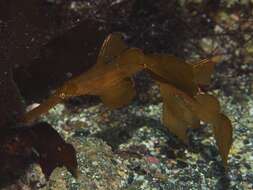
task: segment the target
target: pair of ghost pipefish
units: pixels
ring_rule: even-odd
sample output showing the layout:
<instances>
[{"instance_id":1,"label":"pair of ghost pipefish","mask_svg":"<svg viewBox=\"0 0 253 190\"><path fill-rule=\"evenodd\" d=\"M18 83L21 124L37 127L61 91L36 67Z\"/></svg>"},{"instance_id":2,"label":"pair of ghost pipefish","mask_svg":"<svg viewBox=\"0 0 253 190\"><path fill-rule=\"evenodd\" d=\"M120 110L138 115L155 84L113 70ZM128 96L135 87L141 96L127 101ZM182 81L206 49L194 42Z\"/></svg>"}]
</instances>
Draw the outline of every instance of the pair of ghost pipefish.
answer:
<instances>
[{"instance_id":1,"label":"pair of ghost pipefish","mask_svg":"<svg viewBox=\"0 0 253 190\"><path fill-rule=\"evenodd\" d=\"M181 59L171 55L163 54L144 54L141 49L127 47L119 33L113 33L108 36L103 43L98 56L96 64L86 72L66 82L50 97L37 107L22 116L21 122L30 123L42 114L46 113L51 108L70 97L85 95L94 95L99 96L103 103L107 106L113 109L128 105L136 94L132 77L136 73L142 70L149 72L152 78L156 81L160 88L161 95L163 100L163 122L165 126L181 140L186 144L188 143L187 128L195 128L200 126L200 120L213 125L213 131L225 168L227 165L227 159L232 143L232 126L230 121L224 114L220 113L220 106L218 101L214 96L206 94L200 93L197 86L209 84L214 67L219 60L220 56L215 56L209 59L202 60L193 64L188 63Z\"/></svg>"}]
</instances>

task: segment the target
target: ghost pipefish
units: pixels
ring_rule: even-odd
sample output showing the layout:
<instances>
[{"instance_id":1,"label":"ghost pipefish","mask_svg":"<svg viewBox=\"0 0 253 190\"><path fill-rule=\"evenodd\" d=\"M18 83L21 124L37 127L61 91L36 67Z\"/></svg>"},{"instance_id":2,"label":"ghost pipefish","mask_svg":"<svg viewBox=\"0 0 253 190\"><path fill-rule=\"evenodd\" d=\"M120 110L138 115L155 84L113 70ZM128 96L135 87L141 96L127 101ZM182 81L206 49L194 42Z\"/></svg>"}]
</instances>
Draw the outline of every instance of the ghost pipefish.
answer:
<instances>
[{"instance_id":1,"label":"ghost pipefish","mask_svg":"<svg viewBox=\"0 0 253 190\"><path fill-rule=\"evenodd\" d=\"M194 80L194 67L186 63L185 61L174 56L165 54L156 54L144 55L140 49L134 48L128 48L122 39L121 33L112 33L104 40L97 59L97 63L88 71L64 83L63 86L56 90L56 92L39 106L28 112L20 120L25 123L29 123L42 114L46 113L50 109L59 103L73 96L90 95L94 95L99 96L105 105L111 108L116 108L128 105L135 95L134 84L132 80L132 76L139 71L144 69L149 71L154 75L165 80L167 83L171 84L171 89L180 89L178 90L170 90L187 100L191 102L193 97L197 92L197 87L193 80ZM200 68L196 63L195 67ZM206 66L202 64L201 66L205 68ZM197 74L202 72L196 72Z\"/></svg>"},{"instance_id":2,"label":"ghost pipefish","mask_svg":"<svg viewBox=\"0 0 253 190\"><path fill-rule=\"evenodd\" d=\"M119 33L109 34L102 46L95 65L88 71L64 83L63 86L56 90L54 94L37 107L23 115L20 122L30 123L40 115L46 113L50 109L59 103L73 96L88 95L96 95L100 97L104 104L112 108L120 107L128 104L135 95L134 85L131 78L133 74L143 69L143 65L141 65L143 57L142 51L136 48L128 48L124 43Z\"/></svg>"}]
</instances>

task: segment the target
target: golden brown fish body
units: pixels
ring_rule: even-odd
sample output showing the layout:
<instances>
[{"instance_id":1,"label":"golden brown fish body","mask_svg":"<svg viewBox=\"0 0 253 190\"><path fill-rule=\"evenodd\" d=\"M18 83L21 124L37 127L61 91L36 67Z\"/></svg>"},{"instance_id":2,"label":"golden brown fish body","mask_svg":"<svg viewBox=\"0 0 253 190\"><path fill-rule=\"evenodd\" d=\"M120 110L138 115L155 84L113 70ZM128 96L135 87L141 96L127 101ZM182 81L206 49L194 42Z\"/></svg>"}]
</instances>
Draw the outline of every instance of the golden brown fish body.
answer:
<instances>
[{"instance_id":1,"label":"golden brown fish body","mask_svg":"<svg viewBox=\"0 0 253 190\"><path fill-rule=\"evenodd\" d=\"M71 86L76 85L76 92L74 92L75 96L80 95L87 95L85 94L94 95L99 95L100 92L109 88L119 83L123 80L127 78L131 78L133 74L143 69L143 66L141 65L143 57L143 53L138 49L133 48L126 51L112 63L104 64L99 63L92 68L87 72L73 79L66 83L67 86ZM67 90L66 95L68 95L69 89ZM71 96L73 94L69 94Z\"/></svg>"},{"instance_id":2,"label":"golden brown fish body","mask_svg":"<svg viewBox=\"0 0 253 190\"><path fill-rule=\"evenodd\" d=\"M192 67L191 65L184 60L176 57L172 55L164 54L153 54L149 55L145 55L145 63L148 70L150 70L152 74L157 76L162 79L168 83L181 90L188 94L188 95L193 96L197 93L197 84L193 82L194 78Z\"/></svg>"},{"instance_id":3,"label":"golden brown fish body","mask_svg":"<svg viewBox=\"0 0 253 190\"><path fill-rule=\"evenodd\" d=\"M26 114L22 119L26 123L32 121L42 114L47 112L51 108L63 100L73 96L88 95L95 95L99 96L103 103L110 108L116 108L128 105L135 95L135 91L132 76L139 71L143 69L147 70L159 85L161 94L163 101L163 123L168 129L186 144L188 144L189 140L187 132L188 128L196 128L200 127L200 120L213 125L213 131L225 168L227 167L228 154L232 144L232 133L233 129L230 120L221 112L219 102L214 96L199 92L198 86L209 84L211 80L211 75L214 69L215 64L220 61L220 56L215 56L210 59L206 59L194 64L190 64L181 59L171 55L163 54L154 54L144 55L141 50L134 48L128 48L123 41L119 33L108 35L102 46L95 66L88 71L79 76L74 78L67 82L60 88L48 99L38 107Z\"/></svg>"},{"instance_id":4,"label":"golden brown fish body","mask_svg":"<svg viewBox=\"0 0 253 190\"><path fill-rule=\"evenodd\" d=\"M32 122L36 117L47 112L51 108L62 101L74 96L89 95L96 95L101 96L102 101L112 107L119 107L124 105L133 98L135 94L133 90L133 85L131 79L132 75L139 71L143 69L143 66L141 65L143 57L143 53L138 49L133 48L125 51L122 55L118 57L111 63L106 64L98 62L97 64L88 71L79 76L72 79L64 84L61 88L57 89L55 93L39 106L26 114L21 120L26 123ZM118 95L119 97L112 96L115 100L108 98L109 93ZM119 99L124 96L125 101Z\"/></svg>"},{"instance_id":5,"label":"golden brown fish body","mask_svg":"<svg viewBox=\"0 0 253 190\"><path fill-rule=\"evenodd\" d=\"M111 108L117 108L129 104L132 99L135 95L135 91L133 82L131 79L135 73L143 69L149 70L153 75L171 85L171 89L179 89L177 90L170 90L179 94L185 94L183 97L189 96L190 99L197 93L197 85L194 79L195 75L198 76L196 81L203 81L203 78L211 74L204 75L200 72L206 67L205 64L197 64L195 69L183 60L171 55L163 54L158 54L144 55L140 49L134 48L128 48L122 39L122 35L118 33L114 33L109 35L105 40L101 48L97 59L97 63L88 71L64 83L62 87L56 90L56 92L38 107L24 115L22 119L25 122L30 122L42 114L47 112L51 108L62 101L74 96L89 95L95 95L99 96L104 104ZM180 89L182 92L178 93Z\"/></svg>"}]
</instances>

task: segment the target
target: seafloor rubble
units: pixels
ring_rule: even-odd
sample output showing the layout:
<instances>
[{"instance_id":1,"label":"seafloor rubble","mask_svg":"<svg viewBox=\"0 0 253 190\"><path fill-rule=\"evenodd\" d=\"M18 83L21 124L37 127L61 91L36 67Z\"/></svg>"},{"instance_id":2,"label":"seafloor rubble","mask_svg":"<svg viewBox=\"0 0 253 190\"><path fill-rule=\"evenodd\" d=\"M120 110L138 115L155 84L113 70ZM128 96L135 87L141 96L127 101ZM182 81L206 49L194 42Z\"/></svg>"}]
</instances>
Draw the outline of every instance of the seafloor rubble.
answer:
<instances>
[{"instance_id":1,"label":"seafloor rubble","mask_svg":"<svg viewBox=\"0 0 253 190\"><path fill-rule=\"evenodd\" d=\"M49 114L41 119L50 122L67 141L73 144L78 153L79 173L78 179L73 178L65 169L58 169L54 171L48 184L44 187L46 183L37 165L32 166L28 176L20 180L28 184L33 184L36 189L106 189L220 189L228 188L233 189L253 189L252 178L252 161L253 157L252 140L253 135L252 124L253 99L249 96L252 75L243 75L238 78L233 77L237 71L229 68L230 77L220 72L217 68L216 82L226 78L227 82L220 84L221 88L209 92L218 95L224 111L232 120L234 128L234 141L228 162L229 167L227 177L224 173L221 162L210 128L203 126L201 130L191 131L191 138L190 147L186 147L172 135L164 130L160 120L161 110L160 98L157 87L153 85L147 92L142 94L128 107L111 111L100 103L87 107L69 105L65 106L61 104L52 109ZM147 103L142 102L148 97L153 99ZM228 96L226 88L230 89L232 93ZM237 98L236 94L245 94ZM245 65L245 70L251 68Z\"/></svg>"}]
</instances>

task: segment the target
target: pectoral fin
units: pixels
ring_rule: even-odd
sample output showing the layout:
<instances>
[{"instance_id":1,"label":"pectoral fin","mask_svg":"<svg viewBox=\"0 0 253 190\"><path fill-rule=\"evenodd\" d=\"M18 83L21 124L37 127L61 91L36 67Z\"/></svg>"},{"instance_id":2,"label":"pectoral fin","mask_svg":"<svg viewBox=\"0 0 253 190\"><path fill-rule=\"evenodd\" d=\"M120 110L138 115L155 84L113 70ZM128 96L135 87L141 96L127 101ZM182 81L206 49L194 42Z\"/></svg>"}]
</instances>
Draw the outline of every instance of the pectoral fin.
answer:
<instances>
[{"instance_id":1,"label":"pectoral fin","mask_svg":"<svg viewBox=\"0 0 253 190\"><path fill-rule=\"evenodd\" d=\"M166 102L164 102L163 107L163 122L165 126L169 129L169 131L176 135L176 136L186 144L188 144L187 127L186 122L185 122L178 117L178 115L174 114L173 111L174 111L173 108L174 108L170 103Z\"/></svg>"},{"instance_id":2,"label":"pectoral fin","mask_svg":"<svg viewBox=\"0 0 253 190\"><path fill-rule=\"evenodd\" d=\"M97 64L104 64L109 62L118 56L126 50L128 49L127 45L124 42L120 33L114 33L112 34L111 34L105 39L101 48L100 51L97 61Z\"/></svg>"},{"instance_id":3,"label":"pectoral fin","mask_svg":"<svg viewBox=\"0 0 253 190\"><path fill-rule=\"evenodd\" d=\"M116 84L111 86L99 94L100 97L103 103L110 108L113 108L111 109L122 107L128 105L136 94L135 91L133 81L130 79L132 78L127 78Z\"/></svg>"},{"instance_id":4,"label":"pectoral fin","mask_svg":"<svg viewBox=\"0 0 253 190\"><path fill-rule=\"evenodd\" d=\"M188 140L187 131L188 128L198 128L200 125L200 121L188 107L185 103L181 96L175 96L171 90L170 86L164 83L160 83L160 89L164 104L163 105L163 121L165 126L181 140L186 144L188 144Z\"/></svg>"}]
</instances>

